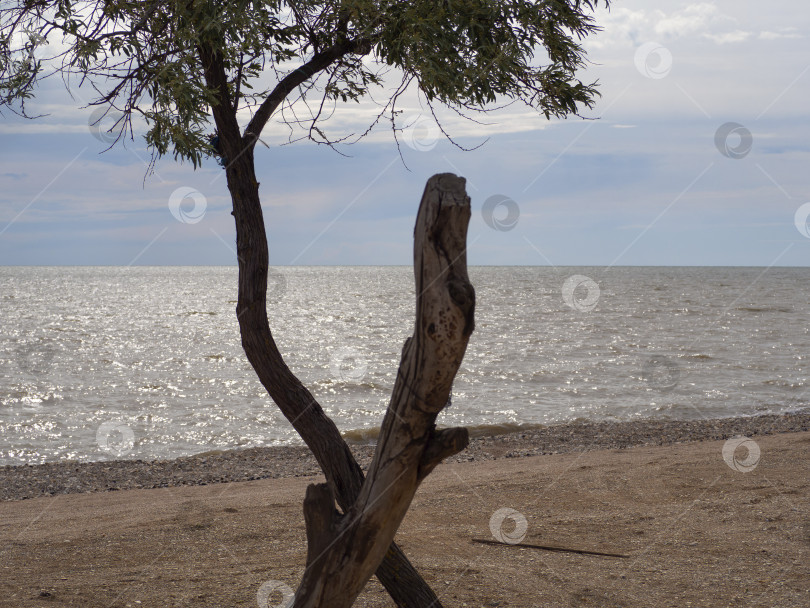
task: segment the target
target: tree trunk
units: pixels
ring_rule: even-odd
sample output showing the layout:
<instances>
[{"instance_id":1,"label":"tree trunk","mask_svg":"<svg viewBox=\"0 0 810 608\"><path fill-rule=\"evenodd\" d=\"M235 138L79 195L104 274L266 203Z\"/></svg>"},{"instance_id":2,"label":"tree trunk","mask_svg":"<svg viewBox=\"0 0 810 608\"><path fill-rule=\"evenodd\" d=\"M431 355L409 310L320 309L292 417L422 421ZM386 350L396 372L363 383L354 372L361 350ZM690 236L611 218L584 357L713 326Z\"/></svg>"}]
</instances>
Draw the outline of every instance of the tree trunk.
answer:
<instances>
[{"instance_id":1,"label":"tree trunk","mask_svg":"<svg viewBox=\"0 0 810 608\"><path fill-rule=\"evenodd\" d=\"M470 213L470 202L465 190L465 180L449 173L429 178L421 203L415 227L416 320L413 336L406 341L391 400L383 424L372 464L356 501L343 516L334 509L335 496L329 484L310 485L307 491L304 506L308 543L307 568L295 598L294 608L349 608L385 555L420 483L442 459L459 451L468 444L468 432L461 427L436 431L435 419L446 403L474 326L474 290L468 279L466 265L466 236Z\"/></svg>"}]
</instances>

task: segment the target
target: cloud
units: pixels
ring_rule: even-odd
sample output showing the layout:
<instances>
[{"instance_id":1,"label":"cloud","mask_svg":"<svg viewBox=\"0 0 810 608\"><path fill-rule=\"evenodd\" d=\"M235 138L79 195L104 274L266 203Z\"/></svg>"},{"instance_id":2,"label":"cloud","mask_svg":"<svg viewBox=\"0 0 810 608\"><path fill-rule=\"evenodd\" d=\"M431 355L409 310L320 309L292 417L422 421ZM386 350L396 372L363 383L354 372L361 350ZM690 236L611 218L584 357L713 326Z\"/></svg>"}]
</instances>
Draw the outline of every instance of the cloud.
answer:
<instances>
[{"instance_id":1,"label":"cloud","mask_svg":"<svg viewBox=\"0 0 810 608\"><path fill-rule=\"evenodd\" d=\"M715 34L706 33L702 35L718 44L722 44L742 42L746 40L752 36L752 33L740 30L734 30L736 31Z\"/></svg>"},{"instance_id":2,"label":"cloud","mask_svg":"<svg viewBox=\"0 0 810 608\"><path fill-rule=\"evenodd\" d=\"M87 133L88 129L87 124L71 124L57 123L35 122L0 124L0 134L7 135L22 134L26 135L41 134L83 133Z\"/></svg>"},{"instance_id":3,"label":"cloud","mask_svg":"<svg viewBox=\"0 0 810 608\"><path fill-rule=\"evenodd\" d=\"M642 44L651 41L669 43L679 40L700 37L710 40L719 45L743 41L755 35L751 32L739 29L737 18L724 14L714 3L701 2L692 4L666 12L660 9L644 9L616 8L609 11L603 9L597 12L597 21L605 30L586 42L586 47L593 49L625 48ZM777 34L770 37L788 37Z\"/></svg>"},{"instance_id":4,"label":"cloud","mask_svg":"<svg viewBox=\"0 0 810 608\"><path fill-rule=\"evenodd\" d=\"M758 36L759 39L765 40L788 39L799 39L804 37L794 28L784 28L779 31L762 31Z\"/></svg>"},{"instance_id":5,"label":"cloud","mask_svg":"<svg viewBox=\"0 0 810 608\"><path fill-rule=\"evenodd\" d=\"M681 10L673 12L668 15L658 10L652 12L651 16L655 23L652 30L658 37L665 40L673 40L703 32L713 26L718 26L725 22L734 21L729 17L724 16L715 5L708 3L691 4Z\"/></svg>"},{"instance_id":6,"label":"cloud","mask_svg":"<svg viewBox=\"0 0 810 608\"><path fill-rule=\"evenodd\" d=\"M489 136L507 133L516 133L541 130L558 121L545 119L539 112L531 109L522 109L514 105L493 111L484 115L469 113L470 121L454 112L440 107L435 108L436 116L445 132L454 138L478 137L481 144ZM329 138L336 139L349 136L349 142L366 131L377 119L380 109L377 104L368 99L356 104L342 104L335 108L328 120L319 123L319 127ZM396 109L401 112L396 121L398 139L405 145L408 134L408 126L417 123L423 127L430 139L445 139L429 108L420 106L418 98L413 97ZM270 145L283 142L289 138L296 139L305 135L310 123L291 127L282 123L283 118L292 119L292 115L282 114L270 121L262 133L262 139ZM364 141L370 143L391 143L394 139L390 117L386 116L364 137Z\"/></svg>"}]
</instances>

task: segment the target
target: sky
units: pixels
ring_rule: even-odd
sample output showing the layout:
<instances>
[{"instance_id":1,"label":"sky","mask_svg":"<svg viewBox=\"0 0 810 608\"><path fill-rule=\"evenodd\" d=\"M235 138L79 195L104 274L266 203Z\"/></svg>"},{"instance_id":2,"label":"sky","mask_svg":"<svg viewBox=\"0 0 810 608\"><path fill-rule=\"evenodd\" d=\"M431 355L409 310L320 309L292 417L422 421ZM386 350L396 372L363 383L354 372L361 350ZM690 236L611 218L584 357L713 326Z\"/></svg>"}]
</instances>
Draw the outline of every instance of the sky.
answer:
<instances>
[{"instance_id":1,"label":"sky","mask_svg":"<svg viewBox=\"0 0 810 608\"><path fill-rule=\"evenodd\" d=\"M580 76L586 83L598 79L602 95L586 117L551 121L517 104L485 118L486 124L469 123L442 114L444 126L459 144L474 151L461 151L442 136L415 94L408 99L399 151L389 128L381 128L340 154L311 142L289 145L282 125L268 125L255 157L270 245L271 265L411 265L414 220L426 179L434 173L451 172L466 177L473 210L468 239L468 262L473 265L611 266L627 265L810 266L810 123L806 106L810 95L810 13L787 1L647 2L628 0L598 11L595 19L604 29L585 44L591 64ZM235 234L223 169L210 159L198 170L165 157L147 177L149 153L140 137L110 150L106 134L91 126L90 92L81 89L68 96L60 79L45 80L28 111L47 116L27 122L7 112L0 120L0 265L235 265ZM347 103L326 126L333 135L364 130L375 107Z\"/></svg>"}]
</instances>

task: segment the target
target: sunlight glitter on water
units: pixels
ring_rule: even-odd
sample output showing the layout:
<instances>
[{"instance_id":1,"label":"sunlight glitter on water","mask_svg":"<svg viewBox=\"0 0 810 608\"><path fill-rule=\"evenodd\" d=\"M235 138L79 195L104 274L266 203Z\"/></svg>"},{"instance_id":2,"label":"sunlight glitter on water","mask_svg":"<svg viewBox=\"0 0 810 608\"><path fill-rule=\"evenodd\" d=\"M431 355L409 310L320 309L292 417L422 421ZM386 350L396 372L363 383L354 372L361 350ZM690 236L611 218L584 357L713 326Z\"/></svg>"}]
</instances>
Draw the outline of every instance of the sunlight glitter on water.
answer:
<instances>
[{"instance_id":1,"label":"sunlight glitter on water","mask_svg":"<svg viewBox=\"0 0 810 608\"><path fill-rule=\"evenodd\" d=\"M761 269L727 268L476 268L469 269L477 294L476 329L453 389L453 405L439 417L442 424L472 426L474 434L572 420L627 420L641 417L687 419L787 411L806 405L810 338L806 321L810 299L810 269ZM241 351L235 312L236 269L227 267L39 268L1 267L3 326L0 347L0 456L4 465L67 459L169 458L215 449L301 443L259 383ZM286 267L277 269L269 313L279 346L293 369L352 441L371 441L382 418L396 374L401 348L412 327L414 304L412 269L405 267ZM598 300L588 301L588 285L598 285Z\"/></svg>"}]
</instances>

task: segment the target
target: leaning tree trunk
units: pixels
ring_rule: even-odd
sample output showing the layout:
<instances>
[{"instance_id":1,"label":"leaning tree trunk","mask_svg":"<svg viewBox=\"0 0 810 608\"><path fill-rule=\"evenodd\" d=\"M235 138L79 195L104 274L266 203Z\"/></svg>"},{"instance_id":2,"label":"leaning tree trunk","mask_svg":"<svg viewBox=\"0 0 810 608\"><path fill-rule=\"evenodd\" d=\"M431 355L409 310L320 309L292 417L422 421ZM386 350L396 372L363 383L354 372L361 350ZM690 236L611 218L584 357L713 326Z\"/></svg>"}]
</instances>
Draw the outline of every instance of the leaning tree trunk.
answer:
<instances>
[{"instance_id":1,"label":"leaning tree trunk","mask_svg":"<svg viewBox=\"0 0 810 608\"><path fill-rule=\"evenodd\" d=\"M317 401L287 366L272 336L267 315L267 289L269 258L267 238L254 166L253 149L256 137L251 134L241 135L235 112L230 101L227 82L221 56L211 49L201 47L199 51L208 87L215 91L219 102L212 106L221 148L228 159L226 174L233 205L236 228L239 275L237 312L243 348L260 381L274 401L313 453L342 510L347 511L356 501L364 480L363 473L332 420L328 418ZM443 608L438 598L397 545L392 542L375 573L399 608Z\"/></svg>"},{"instance_id":2,"label":"leaning tree trunk","mask_svg":"<svg viewBox=\"0 0 810 608\"><path fill-rule=\"evenodd\" d=\"M434 420L445 405L474 326L474 290L468 279L466 264L466 236L470 213L470 201L465 192L465 180L449 173L429 178L420 206L415 227L414 262L416 281L416 318L413 336L406 341L390 404L383 423L374 458L357 500L344 515L335 510L335 496L329 484L310 485L307 491L304 508L308 541L307 568L295 597L294 608L349 608L385 555L420 483L442 459L459 451L467 445L468 434L465 428L436 429Z\"/></svg>"}]
</instances>

